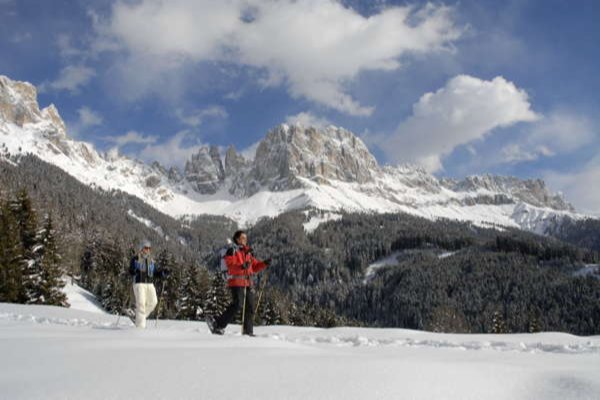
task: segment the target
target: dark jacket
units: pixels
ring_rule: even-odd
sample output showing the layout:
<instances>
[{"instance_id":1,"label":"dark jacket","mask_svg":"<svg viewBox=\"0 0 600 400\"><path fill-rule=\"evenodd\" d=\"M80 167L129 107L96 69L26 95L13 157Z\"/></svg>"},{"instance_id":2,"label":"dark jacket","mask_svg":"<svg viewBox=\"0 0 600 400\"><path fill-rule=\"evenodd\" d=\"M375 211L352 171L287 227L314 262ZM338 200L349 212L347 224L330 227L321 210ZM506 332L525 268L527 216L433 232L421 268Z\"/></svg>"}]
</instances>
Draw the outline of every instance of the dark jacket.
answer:
<instances>
[{"instance_id":1,"label":"dark jacket","mask_svg":"<svg viewBox=\"0 0 600 400\"><path fill-rule=\"evenodd\" d=\"M164 276L163 271L160 270L152 258L148 257L148 258L141 257L140 255L136 255L131 259L129 273L133 277L134 283L154 283L154 278Z\"/></svg>"}]
</instances>

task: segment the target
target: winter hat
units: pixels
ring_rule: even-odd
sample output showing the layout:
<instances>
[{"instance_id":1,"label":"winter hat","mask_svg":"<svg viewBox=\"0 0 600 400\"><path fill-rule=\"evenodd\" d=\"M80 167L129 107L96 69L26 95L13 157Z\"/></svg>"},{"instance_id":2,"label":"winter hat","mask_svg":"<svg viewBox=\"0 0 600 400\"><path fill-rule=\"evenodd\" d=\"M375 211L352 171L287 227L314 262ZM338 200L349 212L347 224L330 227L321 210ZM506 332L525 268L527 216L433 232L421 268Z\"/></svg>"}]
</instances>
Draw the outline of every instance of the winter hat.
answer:
<instances>
[{"instance_id":1,"label":"winter hat","mask_svg":"<svg viewBox=\"0 0 600 400\"><path fill-rule=\"evenodd\" d=\"M140 250L142 250L147 247L150 248L152 247L150 241L146 240L144 240L140 245Z\"/></svg>"}]
</instances>

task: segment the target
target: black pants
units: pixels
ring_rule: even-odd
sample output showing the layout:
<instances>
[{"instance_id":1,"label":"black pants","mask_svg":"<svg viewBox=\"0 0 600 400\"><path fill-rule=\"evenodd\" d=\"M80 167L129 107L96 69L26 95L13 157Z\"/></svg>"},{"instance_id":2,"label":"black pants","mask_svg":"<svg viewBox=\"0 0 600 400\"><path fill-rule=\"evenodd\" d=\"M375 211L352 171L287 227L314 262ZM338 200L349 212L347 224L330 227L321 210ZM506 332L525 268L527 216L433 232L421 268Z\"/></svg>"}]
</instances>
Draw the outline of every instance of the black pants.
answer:
<instances>
[{"instance_id":1,"label":"black pants","mask_svg":"<svg viewBox=\"0 0 600 400\"><path fill-rule=\"evenodd\" d=\"M251 288L237 287L230 287L233 301L224 312L215 320L216 324L219 329L224 329L231 321L244 304L244 292L246 292L246 310L244 314L243 329L243 334L253 334L253 330L254 308L255 306L253 293Z\"/></svg>"}]
</instances>

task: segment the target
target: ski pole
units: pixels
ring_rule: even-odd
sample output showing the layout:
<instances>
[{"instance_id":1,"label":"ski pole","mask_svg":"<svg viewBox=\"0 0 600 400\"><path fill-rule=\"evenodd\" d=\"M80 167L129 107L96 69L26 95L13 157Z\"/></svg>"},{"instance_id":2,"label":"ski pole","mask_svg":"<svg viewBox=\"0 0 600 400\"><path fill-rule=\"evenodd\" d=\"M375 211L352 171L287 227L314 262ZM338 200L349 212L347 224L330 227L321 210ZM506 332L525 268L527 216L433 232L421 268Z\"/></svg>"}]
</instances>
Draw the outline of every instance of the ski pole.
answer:
<instances>
[{"instance_id":1,"label":"ski pole","mask_svg":"<svg viewBox=\"0 0 600 400\"><path fill-rule=\"evenodd\" d=\"M259 292L259 296L258 297L254 315L256 316L258 313L258 311L261 299L267 282L268 276L268 269L263 276L263 278L261 281L261 288ZM264 282L262 282L262 281L264 278Z\"/></svg>"},{"instance_id":2,"label":"ski pole","mask_svg":"<svg viewBox=\"0 0 600 400\"><path fill-rule=\"evenodd\" d=\"M155 320L155 328L156 328L158 323L158 319L160 311L161 302L163 297L165 285L166 285L166 278L162 283L160 294L158 302Z\"/></svg>"},{"instance_id":3,"label":"ski pole","mask_svg":"<svg viewBox=\"0 0 600 400\"><path fill-rule=\"evenodd\" d=\"M119 313L115 326L116 327L118 326L123 312L126 306L129 304L131 296L131 290L129 290L127 295L126 298L126 299L121 308L119 311Z\"/></svg>"},{"instance_id":4,"label":"ski pole","mask_svg":"<svg viewBox=\"0 0 600 400\"><path fill-rule=\"evenodd\" d=\"M242 312L241 328L241 332L243 336L244 330L245 318L246 302L247 290L247 286L245 286L244 289L244 296Z\"/></svg>"}]
</instances>

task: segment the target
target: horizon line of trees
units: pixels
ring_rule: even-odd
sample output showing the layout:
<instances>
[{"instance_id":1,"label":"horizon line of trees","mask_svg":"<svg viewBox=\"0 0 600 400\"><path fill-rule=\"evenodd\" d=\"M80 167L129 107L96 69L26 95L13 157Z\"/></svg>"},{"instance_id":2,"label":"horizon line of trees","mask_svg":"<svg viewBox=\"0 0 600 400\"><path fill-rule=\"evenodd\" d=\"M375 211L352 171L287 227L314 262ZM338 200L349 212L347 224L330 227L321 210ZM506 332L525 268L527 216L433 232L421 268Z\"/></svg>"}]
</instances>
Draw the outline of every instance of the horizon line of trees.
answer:
<instances>
[{"instance_id":1,"label":"horizon line of trees","mask_svg":"<svg viewBox=\"0 0 600 400\"><path fill-rule=\"evenodd\" d=\"M257 315L257 323L330 327L342 325L397 327L445 332L532 332L540 330L559 330L583 335L600 333L600 280L594 277L577 277L573 275L584 263L598 263L598 252L554 239L519 231L498 231L447 220L433 221L402 214L365 215L348 213L341 220L324 223L311 233L305 233L303 226L307 216L299 211L261 220L248 231L254 248L261 257L273 257L267 285L259 281L256 289L265 288ZM81 286L91 291L107 311L120 314L133 304L129 262L137 250L137 238L126 232L111 230L100 224L88 228L82 240L75 269L67 271L61 257L70 247L71 236L57 231L52 214L40 212L41 222L26 191L22 189L15 194L0 195L0 301L68 306L63 290L65 275L71 274ZM191 229L203 234L194 238L197 257L192 260L187 252L174 251L167 240L156 247L155 258L158 264L173 271L168 278L155 283L162 302L156 312L160 318L199 320L222 311L229 301L229 292L220 273L214 248L223 229L212 236L210 227L218 225L220 220L190 221ZM397 265L379 269L367 281L365 276L370 264L393 253L398 253Z\"/></svg>"}]
</instances>

